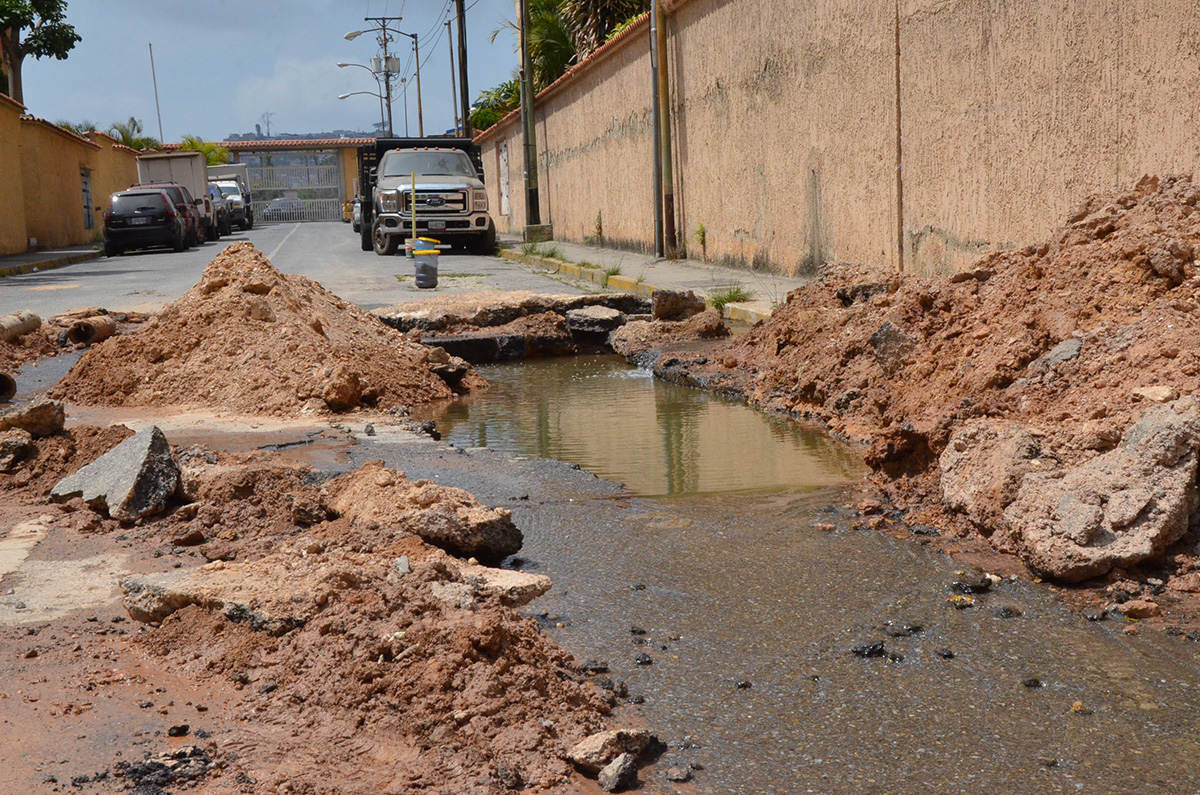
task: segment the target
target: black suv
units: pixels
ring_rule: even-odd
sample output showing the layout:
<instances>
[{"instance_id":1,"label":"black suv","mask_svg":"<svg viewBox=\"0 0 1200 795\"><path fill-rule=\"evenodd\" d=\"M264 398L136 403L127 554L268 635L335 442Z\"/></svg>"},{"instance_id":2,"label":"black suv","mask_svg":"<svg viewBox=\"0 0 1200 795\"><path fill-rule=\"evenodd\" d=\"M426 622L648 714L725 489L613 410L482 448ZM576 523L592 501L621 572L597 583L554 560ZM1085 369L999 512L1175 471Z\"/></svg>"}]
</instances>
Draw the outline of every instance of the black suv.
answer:
<instances>
[{"instance_id":1,"label":"black suv","mask_svg":"<svg viewBox=\"0 0 1200 795\"><path fill-rule=\"evenodd\" d=\"M125 250L158 246L171 246L176 252L187 249L187 226L185 218L176 208L169 195L162 189L132 189L113 194L109 205L104 214L104 249L107 256L120 256Z\"/></svg>"},{"instance_id":2,"label":"black suv","mask_svg":"<svg viewBox=\"0 0 1200 795\"><path fill-rule=\"evenodd\" d=\"M185 246L198 246L205 239L201 237L203 228L201 216L194 199L186 187L175 183L152 183L133 187L129 190L151 189L163 191L172 199L178 212L185 218Z\"/></svg>"}]
</instances>

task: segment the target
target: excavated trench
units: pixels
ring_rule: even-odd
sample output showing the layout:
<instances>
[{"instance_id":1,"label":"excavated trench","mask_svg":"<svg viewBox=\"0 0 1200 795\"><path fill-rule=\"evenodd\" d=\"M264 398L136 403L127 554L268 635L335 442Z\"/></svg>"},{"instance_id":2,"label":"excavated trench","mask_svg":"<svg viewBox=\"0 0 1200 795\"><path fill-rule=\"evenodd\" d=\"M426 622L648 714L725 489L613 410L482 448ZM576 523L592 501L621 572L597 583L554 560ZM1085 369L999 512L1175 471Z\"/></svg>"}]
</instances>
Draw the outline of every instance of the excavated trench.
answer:
<instances>
[{"instance_id":1,"label":"excavated trench","mask_svg":"<svg viewBox=\"0 0 1200 795\"><path fill-rule=\"evenodd\" d=\"M351 458L392 457L412 475L468 488L487 503L508 506L525 534L525 546L513 565L552 576L555 589L531 606L552 636L579 657L603 663L613 681L625 681L644 718L671 746L667 755L642 777L652 791L673 786L662 779L666 768L693 765L698 791L729 793L980 791L1123 792L1153 784L1170 792L1194 791L1200 783L1194 715L1200 704L1199 646L1182 633L1124 634L1125 623L1091 624L1059 603L1054 592L1017 579L1001 579L981 594L981 573L922 547L919 537L903 539L860 525L850 509L862 467L855 454L826 435L700 391L668 385L609 357L552 359L481 369L493 386L485 397L452 406L436 420L450 446L424 456L412 447L389 454L384 440L353 449ZM963 600L962 583L973 583L975 592Z\"/></svg>"}]
</instances>

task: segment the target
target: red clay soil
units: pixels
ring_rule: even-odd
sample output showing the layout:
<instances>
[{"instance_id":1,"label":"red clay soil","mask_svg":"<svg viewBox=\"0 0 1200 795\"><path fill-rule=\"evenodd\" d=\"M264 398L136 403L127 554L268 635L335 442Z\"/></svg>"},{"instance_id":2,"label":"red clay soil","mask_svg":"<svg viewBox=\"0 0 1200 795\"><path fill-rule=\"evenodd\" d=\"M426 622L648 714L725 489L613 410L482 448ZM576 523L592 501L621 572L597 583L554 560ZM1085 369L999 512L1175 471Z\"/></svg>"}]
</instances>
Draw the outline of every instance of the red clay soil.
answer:
<instances>
[{"instance_id":1,"label":"red clay soil","mask_svg":"<svg viewBox=\"0 0 1200 795\"><path fill-rule=\"evenodd\" d=\"M498 596L469 584L460 561L417 537L401 515L367 493L355 504L362 516L399 517L385 520L339 518L330 507L342 490L318 483L310 469L267 452L219 453L197 447L175 451L185 473L183 494L166 515L121 526L75 500L62 506L43 503L48 487L129 435L119 426L108 429L81 428L37 442L38 454L1 482L6 489L5 519L40 509L52 524L34 557L44 560L100 555L119 556L136 576L197 576L201 591L211 582L259 590L263 597L241 604L215 598L175 610L158 624L86 623L77 613L53 623L0 630L0 650L18 663L0 670L0 699L13 699L13 717L34 721L38 729L10 736L15 724L0 726L6 747L19 749L21 765L0 775L0 780L66 785L79 774L85 791L114 792L144 786L197 788L205 793L494 793L518 790L577 791L578 779L566 757L569 747L604 725L613 699L584 677L573 659ZM425 483L418 496L426 522L441 507L459 513L473 498L459 490ZM161 770L141 756L183 752L187 762ZM264 611L301 617L263 624ZM180 740L167 740L165 729L185 724ZM354 484L364 478L356 472L342 478ZM397 567L405 556L412 570Z\"/></svg>"},{"instance_id":2,"label":"red clay soil","mask_svg":"<svg viewBox=\"0 0 1200 795\"><path fill-rule=\"evenodd\" d=\"M941 509L937 458L953 431L971 418L984 417L1010 419L1031 430L1064 467L1086 461L1115 446L1125 430L1149 405L1200 389L1200 272L1194 260L1200 241L1200 187L1187 177L1144 178L1131 190L1088 197L1046 243L982 256L969 271L949 276L899 276L862 267L832 266L790 296L772 318L708 357L708 362L661 368L667 376L746 396L755 405L823 419L834 432L868 447L867 457L897 507L910 508L910 519L967 530L960 520ZM1035 361L1071 338L1079 338L1079 349L1048 368Z\"/></svg>"},{"instance_id":3,"label":"red clay soil","mask_svg":"<svg viewBox=\"0 0 1200 795\"><path fill-rule=\"evenodd\" d=\"M116 406L201 406L239 413L281 415L348 411L360 407L392 408L448 399L455 393L429 368L430 349L404 338L367 312L343 300L307 278L279 273L249 242L228 246L205 270L198 284L132 333L113 337L87 352L51 394L79 405ZM486 385L472 370L457 388L466 391Z\"/></svg>"}]
</instances>

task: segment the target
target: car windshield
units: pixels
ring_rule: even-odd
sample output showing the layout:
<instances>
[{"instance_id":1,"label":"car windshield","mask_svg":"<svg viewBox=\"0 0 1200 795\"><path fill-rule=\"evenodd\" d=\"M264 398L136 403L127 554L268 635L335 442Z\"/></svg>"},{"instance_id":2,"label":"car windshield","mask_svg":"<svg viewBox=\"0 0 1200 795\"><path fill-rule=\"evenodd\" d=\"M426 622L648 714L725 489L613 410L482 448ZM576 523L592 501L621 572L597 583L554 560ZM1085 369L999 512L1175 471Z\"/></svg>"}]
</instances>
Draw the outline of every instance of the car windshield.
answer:
<instances>
[{"instance_id":1,"label":"car windshield","mask_svg":"<svg viewBox=\"0 0 1200 795\"><path fill-rule=\"evenodd\" d=\"M137 194L124 194L112 196L112 209L114 213L129 214L140 212L155 212L166 208L167 204L161 193L141 193Z\"/></svg>"},{"instance_id":2,"label":"car windshield","mask_svg":"<svg viewBox=\"0 0 1200 795\"><path fill-rule=\"evenodd\" d=\"M384 155L380 176L385 177L406 176L413 173L426 176L445 176L476 177L476 172L472 162L465 152L455 151L425 151L413 152L391 151Z\"/></svg>"},{"instance_id":3,"label":"car windshield","mask_svg":"<svg viewBox=\"0 0 1200 795\"><path fill-rule=\"evenodd\" d=\"M227 196L240 196L240 190L236 184L218 184L218 187L222 195Z\"/></svg>"}]
</instances>

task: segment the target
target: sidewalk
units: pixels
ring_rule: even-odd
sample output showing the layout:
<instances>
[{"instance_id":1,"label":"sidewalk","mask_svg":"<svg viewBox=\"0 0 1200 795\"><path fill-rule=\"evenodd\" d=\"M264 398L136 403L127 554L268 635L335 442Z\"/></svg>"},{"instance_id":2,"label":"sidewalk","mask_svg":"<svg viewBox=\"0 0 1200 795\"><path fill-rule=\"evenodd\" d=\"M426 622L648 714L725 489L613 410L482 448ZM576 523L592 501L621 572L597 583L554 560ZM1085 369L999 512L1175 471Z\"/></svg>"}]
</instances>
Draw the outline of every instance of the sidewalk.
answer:
<instances>
[{"instance_id":1,"label":"sidewalk","mask_svg":"<svg viewBox=\"0 0 1200 795\"><path fill-rule=\"evenodd\" d=\"M0 257L0 277L15 275L56 268L96 259L102 256L102 252L90 244L86 245L49 249L4 257Z\"/></svg>"},{"instance_id":2,"label":"sidewalk","mask_svg":"<svg viewBox=\"0 0 1200 795\"><path fill-rule=\"evenodd\" d=\"M724 302L723 313L727 319L751 324L770 317L775 308L785 301L788 292L806 283L810 277L790 277L719 266L696 260L662 260L648 254L556 241L537 244L530 253L519 237L501 235L499 242L504 247L499 254L506 259L539 267L568 276L588 280L609 288L649 295L656 289L691 290L704 297L711 306L714 295L720 298L732 288L742 288L749 296L748 300Z\"/></svg>"}]
</instances>

